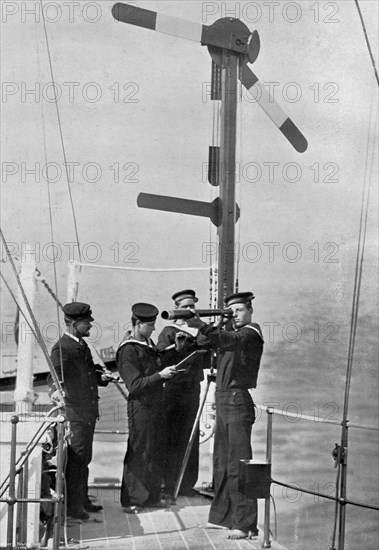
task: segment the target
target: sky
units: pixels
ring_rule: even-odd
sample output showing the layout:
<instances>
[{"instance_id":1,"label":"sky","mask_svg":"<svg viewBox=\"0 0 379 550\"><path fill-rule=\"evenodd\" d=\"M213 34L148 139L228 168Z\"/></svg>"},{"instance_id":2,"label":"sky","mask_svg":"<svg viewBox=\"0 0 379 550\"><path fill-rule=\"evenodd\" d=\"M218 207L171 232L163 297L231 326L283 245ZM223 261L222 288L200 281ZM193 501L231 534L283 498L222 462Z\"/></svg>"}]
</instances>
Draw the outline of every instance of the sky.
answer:
<instances>
[{"instance_id":1,"label":"sky","mask_svg":"<svg viewBox=\"0 0 379 550\"><path fill-rule=\"evenodd\" d=\"M98 325L93 339L98 347L116 346L129 322L131 304L140 301L152 302L161 309L171 309L170 296L180 288L195 288L202 307L210 307L210 261L216 262L216 230L207 219L137 208L137 193L145 192L212 201L219 192L206 181L206 166L212 135L214 107L208 96L211 60L207 48L200 44L113 21L110 10L114 2L43 2L47 34L60 119L58 123L40 1L2 1L1 75L2 79L2 181L1 186L2 230L14 257L19 259L25 242L36 249L37 268L63 304L67 297L68 260L78 260L74 222L65 168L67 164L82 261L93 266L81 268L78 299L91 303ZM371 179L360 313L374 322L376 318L377 180L375 144L377 129L377 84L354 1L251 2L149 1L133 2L140 7L207 25L222 17L237 17L260 35L261 51L252 68L308 139L307 152L297 153L245 90L238 105L237 199L242 215L236 227L239 289L255 292L255 316L269 339L278 326L280 343L289 343L305 330L317 327L327 337L329 322L348 338L363 187ZM56 307L46 290L39 283L37 314L49 347L56 338ZM16 306L2 283L2 354L15 353L12 329ZM367 0L360 3L372 49L377 57L377 2ZM145 272L102 269L99 265L145 269L202 268L191 272ZM18 288L2 246L3 274L13 289ZM52 228L50 224L48 188L50 192ZM54 261L57 274L57 288L54 279Z\"/></svg>"}]
</instances>

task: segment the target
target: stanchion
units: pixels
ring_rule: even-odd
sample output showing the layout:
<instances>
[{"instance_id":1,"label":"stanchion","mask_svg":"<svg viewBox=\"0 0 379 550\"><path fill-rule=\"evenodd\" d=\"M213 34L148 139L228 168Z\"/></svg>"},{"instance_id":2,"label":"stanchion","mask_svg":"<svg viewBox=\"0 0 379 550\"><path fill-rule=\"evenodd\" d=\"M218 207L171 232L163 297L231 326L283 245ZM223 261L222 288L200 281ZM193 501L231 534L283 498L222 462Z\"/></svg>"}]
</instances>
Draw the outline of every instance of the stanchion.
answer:
<instances>
[{"instance_id":1,"label":"stanchion","mask_svg":"<svg viewBox=\"0 0 379 550\"><path fill-rule=\"evenodd\" d=\"M271 465L272 457L272 429L273 413L273 409L269 408L267 410L267 428L266 451L266 463ZM270 495L265 498L265 507L264 530L264 539L262 545L263 548L271 548L270 533Z\"/></svg>"},{"instance_id":2,"label":"stanchion","mask_svg":"<svg viewBox=\"0 0 379 550\"><path fill-rule=\"evenodd\" d=\"M200 420L202 413L208 394L211 382L215 382L216 375L212 373L207 375L207 383L202 400L201 400L197 414L194 422L189 440L186 449L181 466L178 478L176 483L174 492L173 497L175 501L177 498L189 459L190 455L197 433Z\"/></svg>"},{"instance_id":3,"label":"stanchion","mask_svg":"<svg viewBox=\"0 0 379 550\"><path fill-rule=\"evenodd\" d=\"M7 533L7 548L13 548L13 536L14 514L14 506L16 501L15 496L15 488L16 466L16 452L17 430L17 424L19 421L19 417L15 414L11 419L12 426L11 443L10 464L9 485L8 510Z\"/></svg>"},{"instance_id":4,"label":"stanchion","mask_svg":"<svg viewBox=\"0 0 379 550\"><path fill-rule=\"evenodd\" d=\"M57 459L56 482L56 486L55 490L57 494L57 500L54 506L54 518L53 541L53 550L59 550L60 542L60 532L62 511L63 491L64 454L64 444L65 418L62 414L57 421Z\"/></svg>"}]
</instances>

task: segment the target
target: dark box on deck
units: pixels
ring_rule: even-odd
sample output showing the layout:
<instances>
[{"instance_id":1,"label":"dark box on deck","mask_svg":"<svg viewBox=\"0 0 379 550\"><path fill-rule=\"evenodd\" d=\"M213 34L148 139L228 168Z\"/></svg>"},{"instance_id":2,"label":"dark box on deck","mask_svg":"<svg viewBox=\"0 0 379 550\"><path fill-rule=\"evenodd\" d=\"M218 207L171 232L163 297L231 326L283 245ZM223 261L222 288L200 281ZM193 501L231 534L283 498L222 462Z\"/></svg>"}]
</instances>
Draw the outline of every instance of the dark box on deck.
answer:
<instances>
[{"instance_id":1,"label":"dark box on deck","mask_svg":"<svg viewBox=\"0 0 379 550\"><path fill-rule=\"evenodd\" d=\"M248 498L270 498L271 467L271 464L265 463L259 463L252 460L240 460L239 471L239 492Z\"/></svg>"}]
</instances>

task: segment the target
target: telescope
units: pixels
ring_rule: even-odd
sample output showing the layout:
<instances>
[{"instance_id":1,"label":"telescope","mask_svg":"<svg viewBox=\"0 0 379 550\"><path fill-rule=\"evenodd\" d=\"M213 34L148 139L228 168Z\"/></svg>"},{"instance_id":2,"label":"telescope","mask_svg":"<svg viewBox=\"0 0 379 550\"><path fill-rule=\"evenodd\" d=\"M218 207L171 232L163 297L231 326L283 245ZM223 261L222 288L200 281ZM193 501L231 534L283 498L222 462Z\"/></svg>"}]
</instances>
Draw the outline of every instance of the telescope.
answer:
<instances>
[{"instance_id":1,"label":"telescope","mask_svg":"<svg viewBox=\"0 0 379 550\"><path fill-rule=\"evenodd\" d=\"M169 311L162 311L161 317L166 320L185 319L189 319L195 316L194 310L186 309L176 309ZM233 313L232 309L228 308L229 309L195 309L196 314L200 317L225 316L232 317Z\"/></svg>"}]
</instances>

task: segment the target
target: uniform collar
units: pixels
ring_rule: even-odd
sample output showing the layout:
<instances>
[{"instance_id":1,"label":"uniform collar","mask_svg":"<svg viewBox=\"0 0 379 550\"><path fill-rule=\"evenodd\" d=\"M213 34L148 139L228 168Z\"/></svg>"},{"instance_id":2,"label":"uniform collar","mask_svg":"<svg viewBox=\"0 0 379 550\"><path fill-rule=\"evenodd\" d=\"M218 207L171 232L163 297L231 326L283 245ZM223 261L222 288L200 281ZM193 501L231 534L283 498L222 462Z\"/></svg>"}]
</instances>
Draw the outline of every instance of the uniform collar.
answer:
<instances>
[{"instance_id":1,"label":"uniform collar","mask_svg":"<svg viewBox=\"0 0 379 550\"><path fill-rule=\"evenodd\" d=\"M138 344L142 346L146 347L150 349L155 349L155 346L153 342L149 337L149 341L141 341L134 338L130 335L127 338L122 341L119 345L119 349L126 344L130 343L134 344Z\"/></svg>"},{"instance_id":2,"label":"uniform collar","mask_svg":"<svg viewBox=\"0 0 379 550\"><path fill-rule=\"evenodd\" d=\"M81 346L87 346L87 343L82 339L77 338L77 337L70 333L66 331L65 332L64 334L73 340L78 344Z\"/></svg>"},{"instance_id":3,"label":"uniform collar","mask_svg":"<svg viewBox=\"0 0 379 550\"><path fill-rule=\"evenodd\" d=\"M72 334L66 331L65 332L64 334L71 338L78 343L80 343L80 342L79 338L78 338Z\"/></svg>"}]
</instances>

